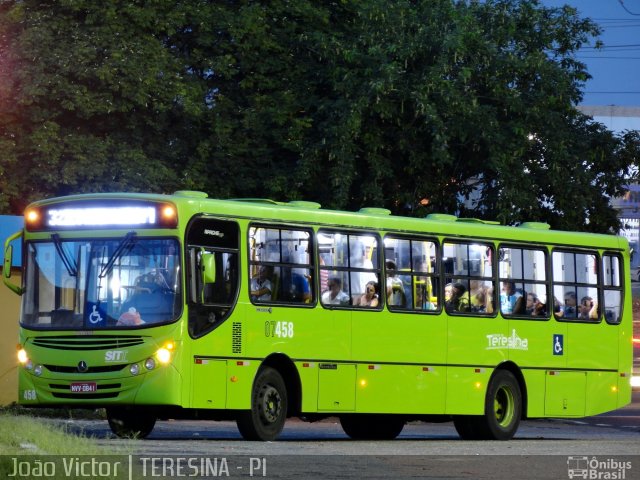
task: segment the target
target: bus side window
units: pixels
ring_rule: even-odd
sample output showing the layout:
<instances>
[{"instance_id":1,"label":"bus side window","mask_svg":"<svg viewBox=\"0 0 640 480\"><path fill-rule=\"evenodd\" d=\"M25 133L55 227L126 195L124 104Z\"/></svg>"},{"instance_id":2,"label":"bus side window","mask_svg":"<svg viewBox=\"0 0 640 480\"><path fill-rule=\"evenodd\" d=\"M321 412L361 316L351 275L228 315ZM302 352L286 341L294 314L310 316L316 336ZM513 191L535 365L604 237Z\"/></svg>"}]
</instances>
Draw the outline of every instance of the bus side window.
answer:
<instances>
[{"instance_id":1,"label":"bus side window","mask_svg":"<svg viewBox=\"0 0 640 480\"><path fill-rule=\"evenodd\" d=\"M622 279L626 277L621 276L621 260L618 255L610 254L605 254L602 261L603 265L602 269L604 290L603 288L603 311L605 319L609 324L616 324L620 323L622 316L622 293L623 283Z\"/></svg>"}]
</instances>

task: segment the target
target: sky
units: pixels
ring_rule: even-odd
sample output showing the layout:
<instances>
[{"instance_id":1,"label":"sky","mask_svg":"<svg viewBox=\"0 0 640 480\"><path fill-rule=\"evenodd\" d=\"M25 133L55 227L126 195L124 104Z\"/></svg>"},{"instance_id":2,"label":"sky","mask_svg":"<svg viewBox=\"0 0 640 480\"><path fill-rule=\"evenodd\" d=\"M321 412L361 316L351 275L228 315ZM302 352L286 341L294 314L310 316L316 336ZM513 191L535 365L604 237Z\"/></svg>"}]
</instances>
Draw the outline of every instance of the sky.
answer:
<instances>
[{"instance_id":1,"label":"sky","mask_svg":"<svg viewBox=\"0 0 640 480\"><path fill-rule=\"evenodd\" d=\"M604 44L603 49L583 48L577 58L587 64L589 72L593 78L586 83L582 105L597 106L611 105L618 106L640 107L640 0L621 0L603 0L540 0L544 6L556 7L568 4L578 9L580 16L590 18L602 27L603 32L599 38Z\"/></svg>"}]
</instances>

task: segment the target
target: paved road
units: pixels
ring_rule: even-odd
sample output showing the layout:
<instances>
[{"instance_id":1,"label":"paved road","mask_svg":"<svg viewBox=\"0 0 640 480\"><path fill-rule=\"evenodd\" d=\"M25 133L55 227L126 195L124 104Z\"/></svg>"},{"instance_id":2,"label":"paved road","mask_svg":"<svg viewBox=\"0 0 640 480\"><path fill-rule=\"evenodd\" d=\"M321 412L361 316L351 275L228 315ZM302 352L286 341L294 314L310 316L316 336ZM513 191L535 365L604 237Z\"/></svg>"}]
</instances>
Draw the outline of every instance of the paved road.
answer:
<instances>
[{"instance_id":1,"label":"paved road","mask_svg":"<svg viewBox=\"0 0 640 480\"><path fill-rule=\"evenodd\" d=\"M139 468L146 467L144 477L179 478L178 458L224 461L230 477L249 476L249 466L255 467L253 475L276 478L420 478L529 479L568 478L568 468L589 461L601 462L603 475L594 478L640 478L640 392L635 392L632 405L614 412L578 420L545 420L523 421L515 439L508 442L460 441L451 422L438 424L414 423L407 425L400 436L395 441L352 441L343 432L336 418L310 424L295 419L288 421L281 438L275 442L247 442L242 439L233 422L192 421L161 421L146 440L125 440L114 438L105 421L63 421L71 430L95 437L105 449L135 455L130 459ZM634 468L625 468L624 476L613 477L611 467L629 461Z\"/></svg>"}]
</instances>

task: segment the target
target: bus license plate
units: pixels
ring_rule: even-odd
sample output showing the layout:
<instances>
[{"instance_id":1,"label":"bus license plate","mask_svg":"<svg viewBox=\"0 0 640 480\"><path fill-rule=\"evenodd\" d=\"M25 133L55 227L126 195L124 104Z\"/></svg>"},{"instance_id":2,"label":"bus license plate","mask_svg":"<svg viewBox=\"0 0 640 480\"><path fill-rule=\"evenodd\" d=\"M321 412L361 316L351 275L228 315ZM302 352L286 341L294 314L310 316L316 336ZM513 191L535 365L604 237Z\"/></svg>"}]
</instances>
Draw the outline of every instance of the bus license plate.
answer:
<instances>
[{"instance_id":1,"label":"bus license plate","mask_svg":"<svg viewBox=\"0 0 640 480\"><path fill-rule=\"evenodd\" d=\"M97 384L94 382L82 382L80 383L71 383L70 388L71 392L76 393L89 393L97 391Z\"/></svg>"}]
</instances>

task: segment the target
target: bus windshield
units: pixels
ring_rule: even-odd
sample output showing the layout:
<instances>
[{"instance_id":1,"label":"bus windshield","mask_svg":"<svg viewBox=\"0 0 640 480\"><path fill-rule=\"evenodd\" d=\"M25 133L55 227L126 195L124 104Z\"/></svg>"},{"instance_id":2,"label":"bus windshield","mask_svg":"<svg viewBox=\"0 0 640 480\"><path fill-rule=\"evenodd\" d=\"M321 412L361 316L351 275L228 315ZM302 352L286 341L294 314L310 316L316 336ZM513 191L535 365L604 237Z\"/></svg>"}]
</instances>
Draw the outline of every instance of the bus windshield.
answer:
<instances>
[{"instance_id":1,"label":"bus windshield","mask_svg":"<svg viewBox=\"0 0 640 480\"><path fill-rule=\"evenodd\" d=\"M133 232L122 238L114 239L72 240L60 239L56 234L49 241L27 243L26 263L21 323L24 327L55 329L92 330L97 329L142 327L175 321L180 313L182 302L180 275L179 245L176 239L153 239L136 237Z\"/></svg>"}]
</instances>

